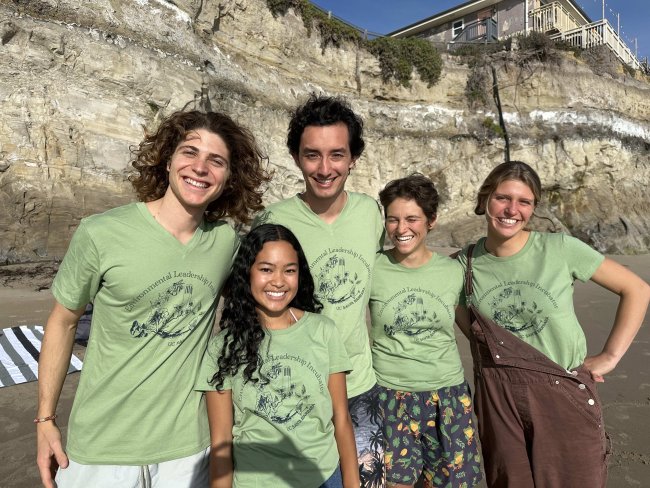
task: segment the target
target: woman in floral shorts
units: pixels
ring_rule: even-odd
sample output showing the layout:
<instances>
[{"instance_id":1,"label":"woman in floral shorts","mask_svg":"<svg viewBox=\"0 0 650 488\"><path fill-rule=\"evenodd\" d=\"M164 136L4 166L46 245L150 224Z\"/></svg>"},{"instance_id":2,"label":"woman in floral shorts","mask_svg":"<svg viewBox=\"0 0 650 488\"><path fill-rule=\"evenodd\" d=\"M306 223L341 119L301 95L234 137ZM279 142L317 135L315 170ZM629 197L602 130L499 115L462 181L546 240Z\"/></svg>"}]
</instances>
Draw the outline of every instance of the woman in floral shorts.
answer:
<instances>
[{"instance_id":1,"label":"woman in floral shorts","mask_svg":"<svg viewBox=\"0 0 650 488\"><path fill-rule=\"evenodd\" d=\"M370 302L372 320L373 364L381 391L379 397L384 420L383 431L388 485L395 488L410 487L423 475L425 487L473 487L481 481L480 458L472 415L471 395L464 374L454 335L454 315L463 287L463 271L458 262L435 253L426 247L425 238L436 222L438 195L433 183L423 175L416 174L390 182L379 194L384 209L386 233L395 247L379 254L375 262Z\"/></svg>"}]
</instances>

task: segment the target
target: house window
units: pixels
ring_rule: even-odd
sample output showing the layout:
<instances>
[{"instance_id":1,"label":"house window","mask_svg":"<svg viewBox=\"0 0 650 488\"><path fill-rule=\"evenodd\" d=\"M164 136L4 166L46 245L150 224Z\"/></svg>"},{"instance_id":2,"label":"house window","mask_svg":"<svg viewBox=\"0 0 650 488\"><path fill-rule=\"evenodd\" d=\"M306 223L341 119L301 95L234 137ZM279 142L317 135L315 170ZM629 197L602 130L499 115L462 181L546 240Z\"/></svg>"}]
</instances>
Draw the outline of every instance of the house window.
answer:
<instances>
[{"instance_id":1,"label":"house window","mask_svg":"<svg viewBox=\"0 0 650 488\"><path fill-rule=\"evenodd\" d=\"M462 31L464 27L464 25L463 20L459 20L452 23L452 38L454 38L458 36Z\"/></svg>"}]
</instances>

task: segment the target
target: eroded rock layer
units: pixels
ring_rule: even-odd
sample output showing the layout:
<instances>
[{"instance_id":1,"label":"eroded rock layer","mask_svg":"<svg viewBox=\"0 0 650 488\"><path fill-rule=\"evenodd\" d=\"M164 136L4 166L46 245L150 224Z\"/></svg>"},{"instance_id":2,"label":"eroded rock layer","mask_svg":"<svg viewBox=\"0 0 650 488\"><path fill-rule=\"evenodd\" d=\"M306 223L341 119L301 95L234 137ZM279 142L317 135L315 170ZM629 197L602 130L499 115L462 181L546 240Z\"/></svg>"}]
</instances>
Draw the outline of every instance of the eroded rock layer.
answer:
<instances>
[{"instance_id":1,"label":"eroded rock layer","mask_svg":"<svg viewBox=\"0 0 650 488\"><path fill-rule=\"evenodd\" d=\"M290 13L274 19L263 0L224 0L216 3L197 0L37 0L24 2L0 1L0 246L0 262L12 263L60 259L80 218L134 199L127 178L130 146L140 141L144 126L153 127L160 118L185 106L224 110L255 133L276 175L265 196L268 203L301 190L301 178L283 143L291 109L314 91L347 96L366 121L367 149L350 178L351 189L375 195L388 180L418 171L433 177L443 198L433 242L443 246L460 246L482 234L484 221L472 213L475 190L491 168L503 160L504 142L488 119L497 120L493 108L471 109L464 93L470 68L446 55L441 82L430 88L414 78L410 88L382 82L377 59L354 45L323 49L317 34L308 35L301 19ZM566 57L560 63L521 65L501 62L498 73L513 158L528 162L539 171L546 191L539 225L569 232L607 253L644 253L650 249L650 222L648 188L650 181L650 85L645 81L623 76L599 76L579 61Z\"/></svg>"}]
</instances>

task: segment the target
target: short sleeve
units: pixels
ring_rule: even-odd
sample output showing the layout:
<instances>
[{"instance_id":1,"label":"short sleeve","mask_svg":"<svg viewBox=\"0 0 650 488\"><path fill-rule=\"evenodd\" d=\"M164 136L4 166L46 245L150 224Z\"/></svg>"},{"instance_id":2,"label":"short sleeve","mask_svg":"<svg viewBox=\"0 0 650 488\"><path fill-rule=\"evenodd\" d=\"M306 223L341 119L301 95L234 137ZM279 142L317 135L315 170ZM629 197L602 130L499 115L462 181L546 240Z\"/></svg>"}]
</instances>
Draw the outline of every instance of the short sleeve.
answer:
<instances>
[{"instance_id":1,"label":"short sleeve","mask_svg":"<svg viewBox=\"0 0 650 488\"><path fill-rule=\"evenodd\" d=\"M196 379L194 389L197 391L216 391L216 386L210 382L217 370L218 359L221 353L224 335L222 331L219 334L210 339L208 346L203 356ZM228 390L232 389L231 378L227 375L224 379L223 387L219 390Z\"/></svg>"},{"instance_id":2,"label":"short sleeve","mask_svg":"<svg viewBox=\"0 0 650 488\"><path fill-rule=\"evenodd\" d=\"M337 332L336 326L328 319L328 343L327 343L329 355L329 374L341 372L345 372L349 373L352 369L351 363L348 357L348 355L342 340Z\"/></svg>"},{"instance_id":3,"label":"short sleeve","mask_svg":"<svg viewBox=\"0 0 650 488\"><path fill-rule=\"evenodd\" d=\"M87 227L86 221L83 220L75 232L52 285L52 292L57 302L69 309L74 310L82 308L93 300L100 286L102 278L100 268L100 260L97 248Z\"/></svg>"},{"instance_id":4,"label":"short sleeve","mask_svg":"<svg viewBox=\"0 0 650 488\"><path fill-rule=\"evenodd\" d=\"M384 223L382 215L383 215L379 203L375 202L377 206L376 219L376 226L377 230L376 237L378 243L377 248L378 252L379 251L383 250L384 246L385 238L385 230Z\"/></svg>"},{"instance_id":5,"label":"short sleeve","mask_svg":"<svg viewBox=\"0 0 650 488\"><path fill-rule=\"evenodd\" d=\"M585 243L576 238L563 234L562 245L563 254L573 278L584 282L590 279L605 259L603 255Z\"/></svg>"}]
</instances>

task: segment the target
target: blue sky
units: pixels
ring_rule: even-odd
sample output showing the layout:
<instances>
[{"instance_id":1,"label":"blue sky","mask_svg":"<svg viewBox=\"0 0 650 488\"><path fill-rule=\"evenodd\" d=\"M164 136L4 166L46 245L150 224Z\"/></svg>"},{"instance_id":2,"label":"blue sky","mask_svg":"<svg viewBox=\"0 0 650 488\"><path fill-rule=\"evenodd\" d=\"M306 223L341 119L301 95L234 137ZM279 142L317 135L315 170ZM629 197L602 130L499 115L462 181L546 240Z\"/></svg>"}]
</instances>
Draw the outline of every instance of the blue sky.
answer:
<instances>
[{"instance_id":1,"label":"blue sky","mask_svg":"<svg viewBox=\"0 0 650 488\"><path fill-rule=\"evenodd\" d=\"M357 26L372 32L383 34L390 32L462 3L467 0L312 0L312 3ZM635 51L634 39L637 39L639 59L650 57L650 0L606 0L605 7L606 17L615 30L617 26L617 14L620 14L621 36L633 52ZM575 0L594 21L602 19L602 0Z\"/></svg>"}]
</instances>

